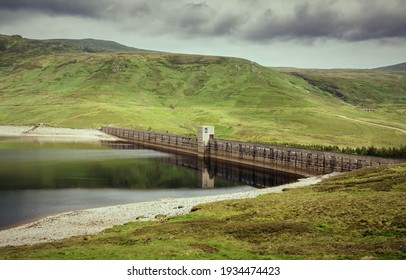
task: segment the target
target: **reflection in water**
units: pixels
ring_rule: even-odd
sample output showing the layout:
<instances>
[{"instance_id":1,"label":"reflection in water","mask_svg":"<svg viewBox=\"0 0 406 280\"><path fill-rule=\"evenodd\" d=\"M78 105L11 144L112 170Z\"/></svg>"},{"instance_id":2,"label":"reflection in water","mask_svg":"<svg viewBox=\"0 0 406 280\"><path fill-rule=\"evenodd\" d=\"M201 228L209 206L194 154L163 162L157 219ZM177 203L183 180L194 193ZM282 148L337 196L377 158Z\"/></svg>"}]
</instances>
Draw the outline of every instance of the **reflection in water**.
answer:
<instances>
[{"instance_id":1,"label":"reflection in water","mask_svg":"<svg viewBox=\"0 0 406 280\"><path fill-rule=\"evenodd\" d=\"M248 190L253 187L269 187L292 182L298 179L299 175L246 167L218 161L203 160L190 156L170 154L165 152L152 150L126 143L104 142L102 146L93 144L45 144L3 141L0 138L0 228L43 216L67 211L111 205L169 198L214 195Z\"/></svg>"},{"instance_id":2,"label":"reflection in water","mask_svg":"<svg viewBox=\"0 0 406 280\"><path fill-rule=\"evenodd\" d=\"M238 184L244 184L259 188L277 186L294 182L304 176L292 173L275 170L266 169L258 167L243 165L217 160L205 158L205 159L194 156L174 154L170 157L161 157L159 161L167 162L175 165L187 167L198 171L198 179L197 181L198 187L209 188L217 186L214 182L214 178L216 178L216 182L220 178L229 180ZM111 142L109 141L105 141L102 145L115 149L131 150L136 149L143 149L144 146L137 144Z\"/></svg>"},{"instance_id":3,"label":"reflection in water","mask_svg":"<svg viewBox=\"0 0 406 280\"><path fill-rule=\"evenodd\" d=\"M199 170L199 172L197 178L197 185L202 188L213 188L214 186L214 176L210 176L210 175L206 167L204 167L203 170Z\"/></svg>"}]
</instances>

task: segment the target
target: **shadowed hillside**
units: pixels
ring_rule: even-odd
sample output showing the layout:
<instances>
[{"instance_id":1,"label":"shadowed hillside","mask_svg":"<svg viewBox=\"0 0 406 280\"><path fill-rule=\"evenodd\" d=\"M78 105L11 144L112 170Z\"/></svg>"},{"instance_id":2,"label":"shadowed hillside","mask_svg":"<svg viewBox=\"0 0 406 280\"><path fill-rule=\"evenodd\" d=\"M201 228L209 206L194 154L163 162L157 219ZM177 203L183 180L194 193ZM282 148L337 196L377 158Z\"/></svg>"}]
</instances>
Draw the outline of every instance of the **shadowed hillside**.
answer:
<instances>
[{"instance_id":1,"label":"shadowed hillside","mask_svg":"<svg viewBox=\"0 0 406 280\"><path fill-rule=\"evenodd\" d=\"M282 71L302 78L310 84L324 91L328 92L347 103L356 106L360 109L365 111L374 112L380 109L403 116L406 103L406 72L393 72L366 70L353 70L337 69L331 70L309 69L283 69Z\"/></svg>"},{"instance_id":2,"label":"shadowed hillside","mask_svg":"<svg viewBox=\"0 0 406 280\"><path fill-rule=\"evenodd\" d=\"M404 63L402 63L394 65L387 66L383 67L376 68L373 70L390 71L406 71L406 62Z\"/></svg>"},{"instance_id":3,"label":"shadowed hillside","mask_svg":"<svg viewBox=\"0 0 406 280\"><path fill-rule=\"evenodd\" d=\"M0 34L0 55L1 53L0 61L2 66L9 65L16 59L25 58L40 55L70 53L86 53L109 52L144 52L145 50L138 49L126 46L110 41L90 39L80 39L82 40L67 39L36 40L24 38L18 35L8 36Z\"/></svg>"}]
</instances>

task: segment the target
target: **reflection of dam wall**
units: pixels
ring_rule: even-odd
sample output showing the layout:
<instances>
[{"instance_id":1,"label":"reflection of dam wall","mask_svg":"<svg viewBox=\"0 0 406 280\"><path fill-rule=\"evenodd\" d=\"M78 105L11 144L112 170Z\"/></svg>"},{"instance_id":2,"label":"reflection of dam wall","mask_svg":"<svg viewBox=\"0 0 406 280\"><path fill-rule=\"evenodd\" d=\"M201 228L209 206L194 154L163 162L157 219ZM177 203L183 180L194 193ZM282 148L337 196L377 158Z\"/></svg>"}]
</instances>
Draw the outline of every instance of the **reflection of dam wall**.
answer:
<instances>
[{"instance_id":1,"label":"reflection of dam wall","mask_svg":"<svg viewBox=\"0 0 406 280\"><path fill-rule=\"evenodd\" d=\"M313 150L301 149L287 147L266 145L211 138L203 147L196 137L142 131L107 127L102 127L102 131L136 143L140 143L152 147L196 155L213 159L218 159L235 163L271 169L281 170L305 175L322 174L330 173L336 171L340 172L353 170L369 166L373 166L383 164L391 164L403 162L402 160L365 156L344 154Z\"/></svg>"},{"instance_id":2,"label":"reflection of dam wall","mask_svg":"<svg viewBox=\"0 0 406 280\"><path fill-rule=\"evenodd\" d=\"M175 154L172 156L159 158L160 161L179 166L181 166L193 169L197 171L197 186L204 188L210 188L214 186L214 177L227 179L236 182L260 188L266 187L270 187L294 182L303 176L291 173L255 167L250 165L244 165L208 158L199 157L191 155L185 155ZM127 149L148 148L148 145L138 144L136 143L132 144L117 142L106 141L101 144L116 149ZM166 149L156 149L163 151Z\"/></svg>"},{"instance_id":3,"label":"reflection of dam wall","mask_svg":"<svg viewBox=\"0 0 406 280\"><path fill-rule=\"evenodd\" d=\"M271 170L248 165L243 165L214 159L193 157L187 157L180 156L176 157L171 157L161 158L166 162L199 170L199 175L203 181L208 181L208 178L219 177L245 184L261 188L264 187L268 187L291 183L295 181L302 176L291 173L283 172L275 170Z\"/></svg>"},{"instance_id":4,"label":"reflection of dam wall","mask_svg":"<svg viewBox=\"0 0 406 280\"><path fill-rule=\"evenodd\" d=\"M250 166L238 164L229 164L231 163L219 160L211 160L209 172L216 175L216 176L225 178L233 181L237 181L245 184L255 186L260 188L267 187L276 186L291 183L302 177L302 176L293 173L289 173L270 169L259 168L254 166Z\"/></svg>"}]
</instances>

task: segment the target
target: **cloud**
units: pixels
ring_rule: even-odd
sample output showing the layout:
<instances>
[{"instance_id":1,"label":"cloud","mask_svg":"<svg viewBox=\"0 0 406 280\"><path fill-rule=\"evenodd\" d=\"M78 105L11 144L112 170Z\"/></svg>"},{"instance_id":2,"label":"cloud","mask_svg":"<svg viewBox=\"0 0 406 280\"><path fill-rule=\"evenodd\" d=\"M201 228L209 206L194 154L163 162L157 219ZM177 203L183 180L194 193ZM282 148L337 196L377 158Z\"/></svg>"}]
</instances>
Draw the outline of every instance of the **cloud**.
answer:
<instances>
[{"instance_id":1,"label":"cloud","mask_svg":"<svg viewBox=\"0 0 406 280\"><path fill-rule=\"evenodd\" d=\"M406 11L403 5L394 5L390 10L388 6L380 5L374 5L368 6L362 2L358 2L358 5L341 6L335 5L345 1L308 1L310 2L300 3L293 7L292 14L281 16L270 9L268 9L261 14L256 21L251 23L245 31L245 35L248 40L255 41L264 41L283 38L288 39L316 39L320 38L337 39L347 41L358 41L374 39L379 39L399 37L406 37ZM345 11L351 7L354 11Z\"/></svg>"},{"instance_id":2,"label":"cloud","mask_svg":"<svg viewBox=\"0 0 406 280\"><path fill-rule=\"evenodd\" d=\"M301 40L334 39L345 41L361 41L377 39L398 38L406 38L406 7L402 0L388 0L384 1L364 0L317 0L291 1L279 0L269 1L263 0L247 1L237 0L233 1L197 0L92 0L87 1L77 0L1 0L0 5L0 11L17 14L23 12L27 17L30 12L34 15L42 14L55 17L78 17L107 22L118 29L141 33L146 36L168 35L184 38L193 38L197 37L210 38L226 38L236 40L262 43L274 40Z\"/></svg>"},{"instance_id":3,"label":"cloud","mask_svg":"<svg viewBox=\"0 0 406 280\"><path fill-rule=\"evenodd\" d=\"M70 15L90 17L96 17L100 15L98 12L97 6L99 5L103 6L107 1L103 0L99 1L88 1L72 0L68 1L52 0L2 0L0 3L0 9L12 11L28 11L41 12L45 14L56 15Z\"/></svg>"}]
</instances>

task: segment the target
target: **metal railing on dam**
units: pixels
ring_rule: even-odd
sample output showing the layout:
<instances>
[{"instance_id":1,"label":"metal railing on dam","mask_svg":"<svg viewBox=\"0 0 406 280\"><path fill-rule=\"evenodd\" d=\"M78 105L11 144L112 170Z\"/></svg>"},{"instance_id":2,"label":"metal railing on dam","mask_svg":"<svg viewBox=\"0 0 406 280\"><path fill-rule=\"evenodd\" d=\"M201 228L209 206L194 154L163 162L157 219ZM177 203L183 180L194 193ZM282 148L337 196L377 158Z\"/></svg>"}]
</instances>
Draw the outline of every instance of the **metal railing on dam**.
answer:
<instances>
[{"instance_id":1,"label":"metal railing on dam","mask_svg":"<svg viewBox=\"0 0 406 280\"><path fill-rule=\"evenodd\" d=\"M148 131L126 129L109 127L105 127L103 126L100 130L106 133L128 140L139 143L147 144L150 146L160 148L164 148L175 151L184 152L190 154L198 154L198 144L196 136L185 136L172 134L152 132Z\"/></svg>"},{"instance_id":2,"label":"metal railing on dam","mask_svg":"<svg viewBox=\"0 0 406 280\"><path fill-rule=\"evenodd\" d=\"M404 160L367 156L355 155L305 149L294 148L242 142L238 141L218 139L214 138L206 143L199 142L197 137L153 132L109 127L102 127L101 130L106 133L137 143L141 143L147 146L190 154L242 164L291 172L304 175L327 174L335 171L340 172L350 171L364 167L373 166L384 164L394 164L404 162Z\"/></svg>"}]
</instances>

